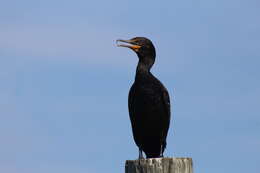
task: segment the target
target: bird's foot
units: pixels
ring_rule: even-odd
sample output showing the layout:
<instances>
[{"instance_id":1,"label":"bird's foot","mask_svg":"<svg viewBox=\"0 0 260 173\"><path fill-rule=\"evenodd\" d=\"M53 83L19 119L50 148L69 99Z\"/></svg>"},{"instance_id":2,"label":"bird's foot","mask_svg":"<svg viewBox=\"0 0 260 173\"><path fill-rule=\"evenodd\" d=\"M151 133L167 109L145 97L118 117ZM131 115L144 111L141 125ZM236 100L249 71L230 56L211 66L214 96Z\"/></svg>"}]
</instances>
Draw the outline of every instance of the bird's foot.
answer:
<instances>
[{"instance_id":1,"label":"bird's foot","mask_svg":"<svg viewBox=\"0 0 260 173\"><path fill-rule=\"evenodd\" d=\"M141 162L145 159L142 154L139 154L139 156L138 160L139 166L141 166Z\"/></svg>"},{"instance_id":2,"label":"bird's foot","mask_svg":"<svg viewBox=\"0 0 260 173\"><path fill-rule=\"evenodd\" d=\"M163 153L164 149L164 147L165 146L161 145L161 152L159 153L161 153L159 157L162 158L164 157Z\"/></svg>"},{"instance_id":3,"label":"bird's foot","mask_svg":"<svg viewBox=\"0 0 260 173\"><path fill-rule=\"evenodd\" d=\"M141 149L139 149L139 157L138 158L139 160L144 159L143 154Z\"/></svg>"}]
</instances>

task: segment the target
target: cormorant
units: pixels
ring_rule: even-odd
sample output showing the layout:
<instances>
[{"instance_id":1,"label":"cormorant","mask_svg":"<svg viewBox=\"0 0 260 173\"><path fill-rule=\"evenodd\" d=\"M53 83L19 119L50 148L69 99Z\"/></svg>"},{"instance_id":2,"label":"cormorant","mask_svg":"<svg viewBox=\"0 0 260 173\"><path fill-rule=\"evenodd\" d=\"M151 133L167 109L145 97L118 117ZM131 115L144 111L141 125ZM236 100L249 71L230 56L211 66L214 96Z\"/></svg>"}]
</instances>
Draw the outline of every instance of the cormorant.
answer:
<instances>
[{"instance_id":1,"label":"cormorant","mask_svg":"<svg viewBox=\"0 0 260 173\"><path fill-rule=\"evenodd\" d=\"M156 54L155 49L152 43L149 39L142 37L136 37L129 40L117 40L117 42L124 42L121 44L117 44L118 46L123 47L127 47L133 50L138 55L139 61L137 66L135 80L130 90L128 98L128 104L129 112L134 140L139 149L139 159L143 158L142 151L144 151L147 157L150 158L163 157L163 154L166 147L166 140L170 122L170 102L169 95L167 90L164 86L150 71L155 61Z\"/></svg>"}]
</instances>

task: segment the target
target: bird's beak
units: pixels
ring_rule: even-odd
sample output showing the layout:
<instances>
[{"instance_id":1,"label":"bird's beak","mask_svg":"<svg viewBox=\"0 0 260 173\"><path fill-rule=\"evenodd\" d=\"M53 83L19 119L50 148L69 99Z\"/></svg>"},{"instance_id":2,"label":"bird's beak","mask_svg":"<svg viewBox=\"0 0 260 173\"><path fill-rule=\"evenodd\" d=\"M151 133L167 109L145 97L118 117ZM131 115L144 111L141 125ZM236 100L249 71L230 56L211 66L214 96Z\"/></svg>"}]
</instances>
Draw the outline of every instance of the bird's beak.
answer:
<instances>
[{"instance_id":1,"label":"bird's beak","mask_svg":"<svg viewBox=\"0 0 260 173\"><path fill-rule=\"evenodd\" d=\"M141 47L141 46L134 44L134 40L125 40L119 39L115 41L117 42L116 43L118 47L126 47L131 49L135 51L135 52L139 52L138 51ZM129 43L127 44L119 44L118 42Z\"/></svg>"}]
</instances>

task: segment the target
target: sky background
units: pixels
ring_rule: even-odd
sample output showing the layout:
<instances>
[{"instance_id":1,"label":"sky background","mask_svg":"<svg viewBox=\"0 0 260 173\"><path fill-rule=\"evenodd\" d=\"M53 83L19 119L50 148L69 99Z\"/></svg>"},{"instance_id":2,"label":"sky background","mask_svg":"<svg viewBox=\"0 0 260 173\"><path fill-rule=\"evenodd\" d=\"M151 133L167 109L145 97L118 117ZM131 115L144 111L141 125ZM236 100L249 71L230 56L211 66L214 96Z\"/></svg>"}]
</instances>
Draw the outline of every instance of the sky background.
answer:
<instances>
[{"instance_id":1,"label":"sky background","mask_svg":"<svg viewBox=\"0 0 260 173\"><path fill-rule=\"evenodd\" d=\"M134 79L137 57L131 50L116 47L115 39L127 39L137 36L145 36L152 40L157 50L157 59L152 71L167 87L171 97L172 113L171 125L168 136L168 145L164 156L173 157L193 157L195 172L208 173L232 172L241 173L260 173L260 30L260 0L205 0L147 1L127 0L93 1L81 0L77 1L59 0L53 1L13 0L1 1L0 7L0 166L0 172L11 173L120 173L124 172L124 161L138 158L138 152L133 140L128 114L127 103L128 91Z\"/></svg>"}]
</instances>

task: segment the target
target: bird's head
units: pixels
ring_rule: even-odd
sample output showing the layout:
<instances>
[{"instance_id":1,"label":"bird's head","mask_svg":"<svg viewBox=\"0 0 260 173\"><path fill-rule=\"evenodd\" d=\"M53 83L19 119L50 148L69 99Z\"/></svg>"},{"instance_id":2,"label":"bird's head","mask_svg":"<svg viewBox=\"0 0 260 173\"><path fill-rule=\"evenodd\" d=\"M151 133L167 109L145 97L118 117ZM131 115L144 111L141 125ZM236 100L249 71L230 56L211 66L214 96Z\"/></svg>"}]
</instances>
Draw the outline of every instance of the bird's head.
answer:
<instances>
[{"instance_id":1,"label":"bird's head","mask_svg":"<svg viewBox=\"0 0 260 173\"><path fill-rule=\"evenodd\" d=\"M140 61L144 60L149 59L153 61L154 62L156 54L154 46L152 42L148 39L144 37L136 37L129 40L123 40L121 39L117 40L117 46L122 47L126 47L131 49L135 52L136 52L138 56ZM122 43L119 43L120 42ZM127 44L124 44L125 43Z\"/></svg>"}]
</instances>

